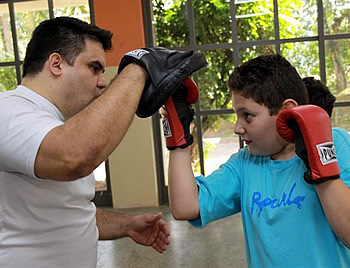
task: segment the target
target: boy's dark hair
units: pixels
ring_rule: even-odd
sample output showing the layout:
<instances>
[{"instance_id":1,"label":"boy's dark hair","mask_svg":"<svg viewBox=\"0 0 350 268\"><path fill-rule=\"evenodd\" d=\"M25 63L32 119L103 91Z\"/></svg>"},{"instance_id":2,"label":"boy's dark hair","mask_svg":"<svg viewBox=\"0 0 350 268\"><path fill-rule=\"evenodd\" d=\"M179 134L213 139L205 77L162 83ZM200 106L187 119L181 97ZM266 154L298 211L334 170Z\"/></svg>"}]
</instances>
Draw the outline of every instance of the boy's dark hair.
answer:
<instances>
[{"instance_id":1,"label":"boy's dark hair","mask_svg":"<svg viewBox=\"0 0 350 268\"><path fill-rule=\"evenodd\" d=\"M87 23L75 18L67 17L59 17L41 22L32 34L32 36L27 48L23 66L23 78L27 75L34 75L38 73L42 70L44 65L50 54L57 52L61 55L68 64L73 65L75 58L86 48L85 39L89 39L101 43L105 51L112 49L112 43L111 39L113 34L109 31Z\"/></svg>"},{"instance_id":2,"label":"boy's dark hair","mask_svg":"<svg viewBox=\"0 0 350 268\"><path fill-rule=\"evenodd\" d=\"M229 78L228 85L231 91L238 93L247 98L251 98L258 103L266 106L269 110L271 115L276 115L283 105L283 101L290 98L295 100L300 105L307 104L308 100L307 91L301 78L296 70L285 58L278 54L273 54L271 55L263 55L250 60L235 68Z\"/></svg>"},{"instance_id":3,"label":"boy's dark hair","mask_svg":"<svg viewBox=\"0 0 350 268\"><path fill-rule=\"evenodd\" d=\"M308 93L309 100L309 104L313 104L319 106L325 110L328 114L331 117L335 101L336 101L336 97L332 94L327 86L321 81L312 77L306 77L302 79L307 89Z\"/></svg>"}]
</instances>

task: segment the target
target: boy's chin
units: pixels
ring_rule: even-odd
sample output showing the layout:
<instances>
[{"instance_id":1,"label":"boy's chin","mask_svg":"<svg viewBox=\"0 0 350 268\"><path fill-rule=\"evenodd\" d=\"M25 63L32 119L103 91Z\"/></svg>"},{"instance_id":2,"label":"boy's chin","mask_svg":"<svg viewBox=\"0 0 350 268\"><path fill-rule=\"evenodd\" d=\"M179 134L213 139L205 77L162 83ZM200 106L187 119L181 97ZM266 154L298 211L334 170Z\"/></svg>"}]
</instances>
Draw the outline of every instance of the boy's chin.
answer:
<instances>
[{"instance_id":1,"label":"boy's chin","mask_svg":"<svg viewBox=\"0 0 350 268\"><path fill-rule=\"evenodd\" d=\"M254 149L248 146L247 145L248 149L248 150L251 155L258 156L270 156L270 154L265 152L262 152L258 150L254 150Z\"/></svg>"}]
</instances>

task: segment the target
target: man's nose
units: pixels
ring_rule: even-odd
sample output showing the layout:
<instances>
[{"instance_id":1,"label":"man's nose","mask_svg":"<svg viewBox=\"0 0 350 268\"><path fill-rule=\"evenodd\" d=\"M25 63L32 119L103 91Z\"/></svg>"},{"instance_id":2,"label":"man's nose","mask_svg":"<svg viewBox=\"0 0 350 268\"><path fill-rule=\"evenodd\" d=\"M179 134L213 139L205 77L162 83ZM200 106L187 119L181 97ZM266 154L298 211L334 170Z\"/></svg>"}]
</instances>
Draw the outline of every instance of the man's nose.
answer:
<instances>
[{"instance_id":1,"label":"man's nose","mask_svg":"<svg viewBox=\"0 0 350 268\"><path fill-rule=\"evenodd\" d=\"M106 88L107 84L105 79L103 75L101 75L98 80L97 87L98 85L98 88L102 89Z\"/></svg>"}]
</instances>

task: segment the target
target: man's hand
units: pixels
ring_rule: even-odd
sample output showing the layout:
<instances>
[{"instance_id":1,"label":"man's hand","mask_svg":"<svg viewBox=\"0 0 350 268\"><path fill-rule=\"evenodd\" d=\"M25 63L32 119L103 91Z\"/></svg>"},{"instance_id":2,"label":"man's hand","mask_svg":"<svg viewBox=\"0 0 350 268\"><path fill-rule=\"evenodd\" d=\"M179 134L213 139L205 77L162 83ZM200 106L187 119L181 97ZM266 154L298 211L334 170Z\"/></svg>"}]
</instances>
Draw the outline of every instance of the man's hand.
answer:
<instances>
[{"instance_id":1,"label":"man's hand","mask_svg":"<svg viewBox=\"0 0 350 268\"><path fill-rule=\"evenodd\" d=\"M162 213L160 212L154 215L144 214L132 216L130 223L128 234L130 238L140 245L151 246L160 253L166 251L167 247L170 243L170 233L168 224L162 219Z\"/></svg>"},{"instance_id":2,"label":"man's hand","mask_svg":"<svg viewBox=\"0 0 350 268\"><path fill-rule=\"evenodd\" d=\"M146 48L133 50L125 54L122 58L118 68L118 73L121 73L126 66L131 63L136 63L142 66L148 73L148 79L143 92L136 114L142 118L148 117L157 112L169 97L176 91L186 78L199 69L207 65L206 59L203 53L197 53L192 50L186 51L171 50L161 47L155 47L153 48Z\"/></svg>"}]
</instances>

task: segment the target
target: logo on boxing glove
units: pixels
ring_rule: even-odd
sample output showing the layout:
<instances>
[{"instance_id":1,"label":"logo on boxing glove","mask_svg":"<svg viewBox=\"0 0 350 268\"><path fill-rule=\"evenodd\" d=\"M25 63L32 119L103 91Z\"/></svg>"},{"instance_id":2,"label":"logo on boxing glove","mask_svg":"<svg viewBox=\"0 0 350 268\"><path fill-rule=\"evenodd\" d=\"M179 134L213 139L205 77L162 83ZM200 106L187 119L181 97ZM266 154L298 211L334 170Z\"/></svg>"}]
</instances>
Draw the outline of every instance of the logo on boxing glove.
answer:
<instances>
[{"instance_id":1,"label":"logo on boxing glove","mask_svg":"<svg viewBox=\"0 0 350 268\"><path fill-rule=\"evenodd\" d=\"M135 49L137 50L133 50L125 54L125 55L133 57L139 60L146 54L149 54L150 52L146 50L142 49Z\"/></svg>"},{"instance_id":2,"label":"logo on boxing glove","mask_svg":"<svg viewBox=\"0 0 350 268\"><path fill-rule=\"evenodd\" d=\"M169 122L167 118L163 118L162 120L163 128L164 137L166 138L168 137L172 137L172 134Z\"/></svg>"},{"instance_id":3,"label":"logo on boxing glove","mask_svg":"<svg viewBox=\"0 0 350 268\"><path fill-rule=\"evenodd\" d=\"M316 145L320 158L322 165L326 165L337 161L337 159L335 149L333 142L326 142L328 143L324 143Z\"/></svg>"}]
</instances>

